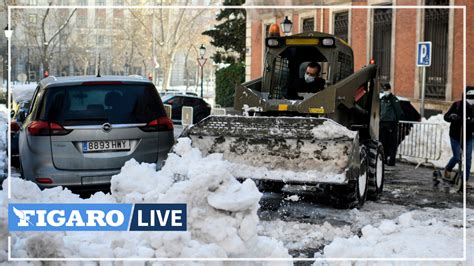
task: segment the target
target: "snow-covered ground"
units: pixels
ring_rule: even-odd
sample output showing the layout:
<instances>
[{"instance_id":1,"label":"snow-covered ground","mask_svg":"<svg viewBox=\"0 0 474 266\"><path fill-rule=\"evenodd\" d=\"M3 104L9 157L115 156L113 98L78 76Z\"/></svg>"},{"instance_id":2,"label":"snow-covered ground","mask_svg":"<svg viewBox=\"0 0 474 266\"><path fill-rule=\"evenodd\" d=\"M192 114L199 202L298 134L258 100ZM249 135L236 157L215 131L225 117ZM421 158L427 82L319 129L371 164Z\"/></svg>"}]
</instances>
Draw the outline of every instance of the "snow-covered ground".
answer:
<instances>
[{"instance_id":1,"label":"snow-covered ground","mask_svg":"<svg viewBox=\"0 0 474 266\"><path fill-rule=\"evenodd\" d=\"M126 163L121 172L112 179L112 195L97 193L89 199L84 200L66 190L58 188L41 191L33 183L14 178L12 191L15 202L75 202L101 203L184 202L188 204L188 233L134 232L33 232L13 233L13 257L267 257L288 258L288 249L312 248L321 250L314 254L315 258L403 258L462 258L462 208L440 209L427 208L412 210L404 206L368 202L362 210L341 211L350 215L346 225L331 224L331 218L326 216L327 221L321 224L276 220L260 222L257 213L261 196L252 180L240 184L219 155L204 156L197 150L192 148L188 139L181 139L161 172L156 172L153 164L140 164L132 160ZM469 250L474 249L473 238L474 212L468 209ZM0 236L0 261L6 259L6 242L7 232L3 231ZM6 191L0 193L1 213L6 213ZM1 216L0 227L6 228L6 216ZM299 201L294 195L286 197L288 201ZM325 262L330 265L339 265L340 262ZM470 256L466 266L473 262ZM447 263L439 265L456 265Z\"/></svg>"}]
</instances>

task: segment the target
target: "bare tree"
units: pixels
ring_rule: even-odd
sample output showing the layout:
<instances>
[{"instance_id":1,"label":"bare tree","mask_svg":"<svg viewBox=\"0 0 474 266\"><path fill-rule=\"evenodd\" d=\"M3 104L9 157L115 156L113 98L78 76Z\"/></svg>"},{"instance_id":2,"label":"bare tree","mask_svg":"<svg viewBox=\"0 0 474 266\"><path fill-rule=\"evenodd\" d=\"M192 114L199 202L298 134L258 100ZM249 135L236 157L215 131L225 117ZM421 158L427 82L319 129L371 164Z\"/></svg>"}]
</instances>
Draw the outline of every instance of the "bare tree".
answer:
<instances>
[{"instance_id":1,"label":"bare tree","mask_svg":"<svg viewBox=\"0 0 474 266\"><path fill-rule=\"evenodd\" d=\"M151 24L153 13L148 10L143 11L135 10L130 10L130 12L138 21L149 36L155 36L154 40L156 44L156 50L155 52L164 76L163 85L163 89L166 90L169 88L172 72L173 62L177 52L181 50L185 50L189 49L190 41L197 44L196 41L201 39L202 22L214 16L206 16L209 11L202 9L198 10L180 9L159 9L155 12L157 27L157 32L153 35ZM165 1L170 5L178 3L178 0ZM179 2L180 5L188 5L190 0L184 2L186 3ZM158 5L163 6L163 1L161 0Z\"/></svg>"}]
</instances>

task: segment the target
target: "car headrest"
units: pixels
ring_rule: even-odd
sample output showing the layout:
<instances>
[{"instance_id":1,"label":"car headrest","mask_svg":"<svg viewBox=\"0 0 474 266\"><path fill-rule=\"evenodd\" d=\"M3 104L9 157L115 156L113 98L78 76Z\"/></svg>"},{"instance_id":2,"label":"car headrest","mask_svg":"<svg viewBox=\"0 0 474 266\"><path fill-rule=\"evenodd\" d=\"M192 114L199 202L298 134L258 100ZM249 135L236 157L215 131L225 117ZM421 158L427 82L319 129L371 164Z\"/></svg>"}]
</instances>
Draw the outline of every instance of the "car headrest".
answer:
<instances>
[{"instance_id":1,"label":"car headrest","mask_svg":"<svg viewBox=\"0 0 474 266\"><path fill-rule=\"evenodd\" d=\"M122 97L118 92L113 91L107 93L104 100L104 104L107 106L111 106L112 107L120 105L120 104Z\"/></svg>"}]
</instances>

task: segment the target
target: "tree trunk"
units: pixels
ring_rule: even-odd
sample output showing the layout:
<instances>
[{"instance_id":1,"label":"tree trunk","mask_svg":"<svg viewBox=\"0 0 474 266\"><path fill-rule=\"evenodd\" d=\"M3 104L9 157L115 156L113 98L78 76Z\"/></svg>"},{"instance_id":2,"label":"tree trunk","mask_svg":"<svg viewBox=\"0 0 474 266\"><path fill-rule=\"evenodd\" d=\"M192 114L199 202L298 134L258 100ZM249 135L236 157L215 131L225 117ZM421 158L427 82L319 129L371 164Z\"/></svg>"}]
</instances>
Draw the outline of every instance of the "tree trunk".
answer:
<instances>
[{"instance_id":1,"label":"tree trunk","mask_svg":"<svg viewBox=\"0 0 474 266\"><path fill-rule=\"evenodd\" d=\"M164 72L164 78L162 86L163 86L163 90L168 90L170 86L171 77L172 73L173 64L175 53L176 52L172 52L164 61L166 62Z\"/></svg>"},{"instance_id":2,"label":"tree trunk","mask_svg":"<svg viewBox=\"0 0 474 266\"><path fill-rule=\"evenodd\" d=\"M83 75L86 76L87 74L88 62L87 59L84 63L84 71Z\"/></svg>"}]
</instances>

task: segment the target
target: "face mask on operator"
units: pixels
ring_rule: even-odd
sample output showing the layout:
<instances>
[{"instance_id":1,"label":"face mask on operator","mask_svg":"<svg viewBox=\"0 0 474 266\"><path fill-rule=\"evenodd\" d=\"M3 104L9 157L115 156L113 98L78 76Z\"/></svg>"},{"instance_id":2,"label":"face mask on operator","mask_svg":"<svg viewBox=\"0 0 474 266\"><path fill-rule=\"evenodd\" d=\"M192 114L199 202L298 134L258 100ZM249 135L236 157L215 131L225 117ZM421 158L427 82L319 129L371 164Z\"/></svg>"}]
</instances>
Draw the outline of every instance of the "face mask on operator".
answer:
<instances>
[{"instance_id":1,"label":"face mask on operator","mask_svg":"<svg viewBox=\"0 0 474 266\"><path fill-rule=\"evenodd\" d=\"M310 75L306 73L304 77L305 78L305 82L308 83L314 82L315 81L315 77Z\"/></svg>"},{"instance_id":2,"label":"face mask on operator","mask_svg":"<svg viewBox=\"0 0 474 266\"><path fill-rule=\"evenodd\" d=\"M392 93L391 92L390 90L387 90L383 92L384 94L384 96L388 96Z\"/></svg>"},{"instance_id":3,"label":"face mask on operator","mask_svg":"<svg viewBox=\"0 0 474 266\"><path fill-rule=\"evenodd\" d=\"M466 95L466 99L467 103L471 104L469 105L474 105L474 91L472 90L468 90L470 91L467 91Z\"/></svg>"}]
</instances>

